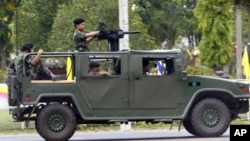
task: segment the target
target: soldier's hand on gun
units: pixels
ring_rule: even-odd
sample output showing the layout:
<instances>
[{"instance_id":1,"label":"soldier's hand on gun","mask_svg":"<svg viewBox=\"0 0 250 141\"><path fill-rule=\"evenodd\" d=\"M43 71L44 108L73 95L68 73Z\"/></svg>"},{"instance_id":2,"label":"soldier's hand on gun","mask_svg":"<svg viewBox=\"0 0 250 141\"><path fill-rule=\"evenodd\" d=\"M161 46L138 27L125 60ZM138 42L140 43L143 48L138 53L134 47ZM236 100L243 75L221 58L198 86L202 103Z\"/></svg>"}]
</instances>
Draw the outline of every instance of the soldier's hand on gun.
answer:
<instances>
[{"instance_id":1,"label":"soldier's hand on gun","mask_svg":"<svg viewBox=\"0 0 250 141\"><path fill-rule=\"evenodd\" d=\"M99 30L99 34L103 35L106 34L106 30L101 30L103 29Z\"/></svg>"},{"instance_id":2,"label":"soldier's hand on gun","mask_svg":"<svg viewBox=\"0 0 250 141\"><path fill-rule=\"evenodd\" d=\"M37 54L40 55L42 55L44 51L41 49L39 49Z\"/></svg>"}]
</instances>

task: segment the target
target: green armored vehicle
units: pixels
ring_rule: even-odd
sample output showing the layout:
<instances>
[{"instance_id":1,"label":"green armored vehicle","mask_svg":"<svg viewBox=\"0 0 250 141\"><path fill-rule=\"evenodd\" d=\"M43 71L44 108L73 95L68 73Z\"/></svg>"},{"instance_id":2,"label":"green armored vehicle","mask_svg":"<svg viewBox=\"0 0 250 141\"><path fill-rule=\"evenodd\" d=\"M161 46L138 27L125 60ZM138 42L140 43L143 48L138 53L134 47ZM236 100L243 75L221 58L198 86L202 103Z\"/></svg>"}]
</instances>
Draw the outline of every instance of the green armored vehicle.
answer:
<instances>
[{"instance_id":1,"label":"green armored vehicle","mask_svg":"<svg viewBox=\"0 0 250 141\"><path fill-rule=\"evenodd\" d=\"M127 51L104 52L72 52L50 53L44 53L42 58L57 58L62 61L71 60L67 63L68 71L65 75L65 79L49 80L31 80L29 70L23 62L22 72L17 74L9 74L10 78L9 91L9 102L14 120L18 122L28 121L35 121L37 131L44 139L54 141L68 140L74 134L77 124L110 124L118 122L141 121L156 123L160 122L167 123L171 123L176 120L180 120L187 131L196 136L207 137L214 137L222 135L228 128L231 121L237 118L239 114L248 112L250 95L249 90L249 82L241 80L233 80L216 77L189 75L184 71L183 56L181 50L154 50L150 51L136 50L125 50ZM107 71L112 75L108 76L89 75L89 62L99 62L101 70ZM151 66L150 71L143 72L143 68L145 64Z\"/></svg>"}]
</instances>

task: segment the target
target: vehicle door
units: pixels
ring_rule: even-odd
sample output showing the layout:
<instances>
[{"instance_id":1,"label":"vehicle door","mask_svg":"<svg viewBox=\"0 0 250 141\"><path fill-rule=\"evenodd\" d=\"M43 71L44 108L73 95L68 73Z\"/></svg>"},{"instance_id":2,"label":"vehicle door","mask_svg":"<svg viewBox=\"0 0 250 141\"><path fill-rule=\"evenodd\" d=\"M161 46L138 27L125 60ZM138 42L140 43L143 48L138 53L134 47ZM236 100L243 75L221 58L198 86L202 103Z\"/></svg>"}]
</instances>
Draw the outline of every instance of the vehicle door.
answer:
<instances>
[{"instance_id":1,"label":"vehicle door","mask_svg":"<svg viewBox=\"0 0 250 141\"><path fill-rule=\"evenodd\" d=\"M101 54L79 54L81 59L81 63L79 65L80 69L81 79L78 86L83 96L87 99L89 106L93 109L119 109L128 108L128 87L127 66L127 56L124 54L105 54L99 53ZM100 69L111 73L111 76L90 76L88 70L89 72L89 63L94 61L100 63Z\"/></svg>"},{"instance_id":2,"label":"vehicle door","mask_svg":"<svg viewBox=\"0 0 250 141\"><path fill-rule=\"evenodd\" d=\"M177 72L177 66L175 66L176 59L176 55L164 55L162 54L153 56L147 55L139 55L135 54L131 55L130 66L133 71L130 76L133 81L133 93L130 97L131 104L130 106L135 109L142 108L150 108L154 109L159 108L169 109L178 108L182 106L183 100L181 96L182 90L183 81L180 80L180 76ZM143 65L145 60L149 61L150 68L150 72L143 73Z\"/></svg>"}]
</instances>

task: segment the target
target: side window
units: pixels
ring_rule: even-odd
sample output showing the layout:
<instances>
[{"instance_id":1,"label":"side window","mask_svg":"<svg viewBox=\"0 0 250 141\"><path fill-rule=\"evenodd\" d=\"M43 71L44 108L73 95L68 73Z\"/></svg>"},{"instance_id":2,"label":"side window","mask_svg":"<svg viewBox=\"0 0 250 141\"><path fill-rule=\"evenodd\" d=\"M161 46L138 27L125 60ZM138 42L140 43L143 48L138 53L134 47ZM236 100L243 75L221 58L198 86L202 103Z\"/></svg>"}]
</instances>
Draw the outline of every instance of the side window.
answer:
<instances>
[{"instance_id":1,"label":"side window","mask_svg":"<svg viewBox=\"0 0 250 141\"><path fill-rule=\"evenodd\" d=\"M39 67L39 68L34 69L32 73L35 73L36 69L39 69L39 74L43 76L44 77L48 75L48 77L55 77L53 78L49 78L47 79L65 80L72 80L73 78L73 68L74 70L73 62L71 57L47 57L45 58L41 58L42 65L41 63Z\"/></svg>"},{"instance_id":2,"label":"side window","mask_svg":"<svg viewBox=\"0 0 250 141\"><path fill-rule=\"evenodd\" d=\"M52 56L43 56L41 57L36 65L32 65L28 64L28 61L32 60L35 56L36 55L31 55L27 57L26 56L25 65L25 70L26 76L31 78L31 80L73 80L74 65L73 64L73 57L69 56L65 56L61 55L56 56L50 55Z\"/></svg>"},{"instance_id":3,"label":"side window","mask_svg":"<svg viewBox=\"0 0 250 141\"><path fill-rule=\"evenodd\" d=\"M174 66L174 58L146 58L146 57L142 59L142 73L145 75L171 75L175 73Z\"/></svg>"},{"instance_id":4,"label":"side window","mask_svg":"<svg viewBox=\"0 0 250 141\"><path fill-rule=\"evenodd\" d=\"M89 76L103 76L120 75L121 73L121 61L120 56L89 56L89 60L88 71Z\"/></svg>"}]
</instances>

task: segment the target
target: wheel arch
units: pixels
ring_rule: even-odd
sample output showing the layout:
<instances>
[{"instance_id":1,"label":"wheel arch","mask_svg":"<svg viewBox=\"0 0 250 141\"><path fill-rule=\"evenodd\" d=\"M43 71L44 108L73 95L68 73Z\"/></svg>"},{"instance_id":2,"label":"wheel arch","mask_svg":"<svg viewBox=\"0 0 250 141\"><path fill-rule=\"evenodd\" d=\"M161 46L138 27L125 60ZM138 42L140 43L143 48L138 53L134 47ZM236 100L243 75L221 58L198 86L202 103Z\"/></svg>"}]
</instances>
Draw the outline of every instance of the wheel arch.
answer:
<instances>
[{"instance_id":1,"label":"wheel arch","mask_svg":"<svg viewBox=\"0 0 250 141\"><path fill-rule=\"evenodd\" d=\"M195 93L189 102L185 110L184 115L184 119L187 118L191 117L190 116L191 111L197 103L203 99L208 98L215 98L219 100L220 100L225 103L229 110L230 110L231 118L232 119L236 118L238 114L237 108L239 104L237 100L230 91L223 89L215 89L217 90L211 89L202 89L204 90L200 90Z\"/></svg>"},{"instance_id":2,"label":"wheel arch","mask_svg":"<svg viewBox=\"0 0 250 141\"><path fill-rule=\"evenodd\" d=\"M53 94L40 94L38 98L36 99L35 103L37 104L41 103L39 104L45 104L45 107L47 103L51 104L52 103L60 103L68 106L72 109L75 114L77 118L77 120L81 120L84 119L85 116L84 116L83 112L81 112L79 104L78 104L76 99L73 94L55 94L57 95ZM43 108L41 108L38 112L42 109Z\"/></svg>"}]
</instances>

